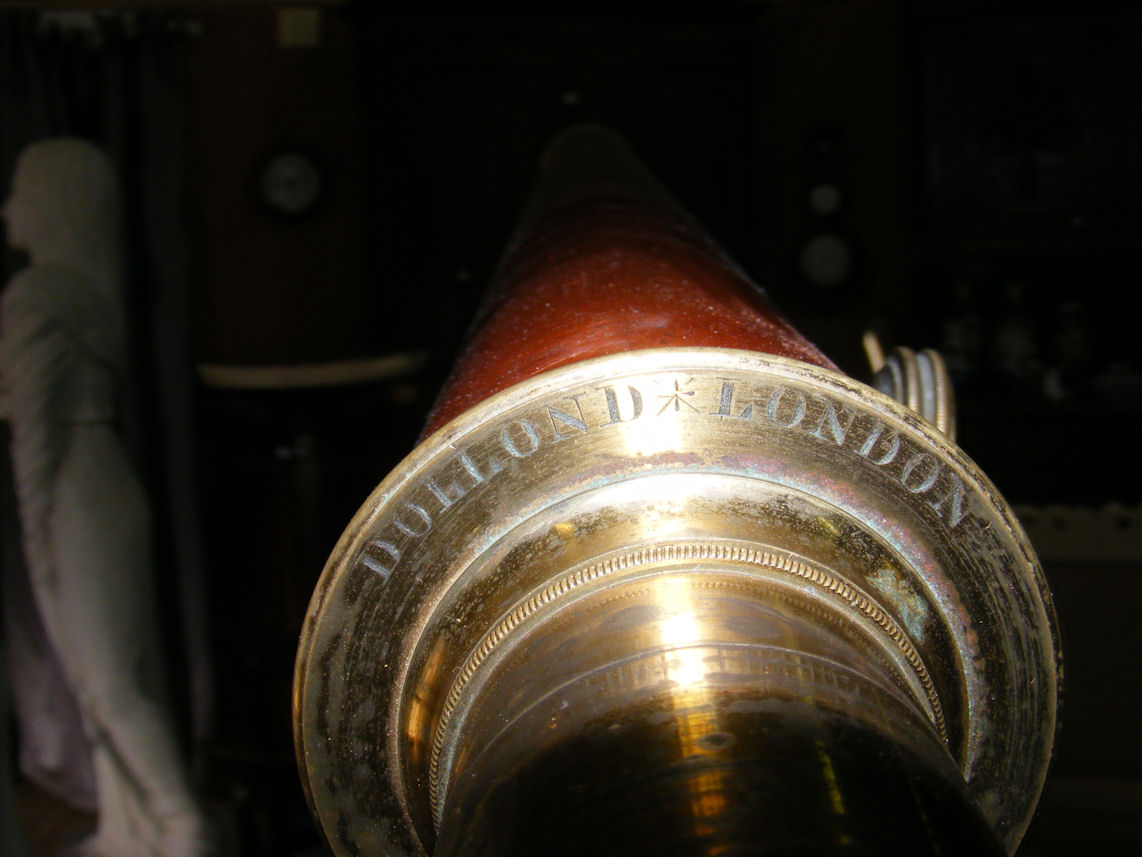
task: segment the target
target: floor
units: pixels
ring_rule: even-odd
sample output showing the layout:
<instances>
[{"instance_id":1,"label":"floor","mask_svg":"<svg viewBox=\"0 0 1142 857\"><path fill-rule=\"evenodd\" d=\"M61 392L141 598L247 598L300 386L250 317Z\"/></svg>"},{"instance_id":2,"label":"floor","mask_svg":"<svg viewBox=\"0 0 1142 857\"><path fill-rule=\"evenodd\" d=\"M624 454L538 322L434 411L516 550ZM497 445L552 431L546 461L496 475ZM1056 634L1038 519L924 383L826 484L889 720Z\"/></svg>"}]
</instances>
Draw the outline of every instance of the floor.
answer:
<instances>
[{"instance_id":1,"label":"floor","mask_svg":"<svg viewBox=\"0 0 1142 857\"><path fill-rule=\"evenodd\" d=\"M279 788L266 785L257 789L259 795L237 793L210 802L207 807L219 844L218 857L323 857L326 853L318 843L307 810L292 800L283 799ZM93 814L79 811L36 785L21 780L16 789L16 811L23 830L25 851L23 857L61 857L59 850L79 841L94 830L95 818ZM1 852L0 857L13 857Z\"/></svg>"},{"instance_id":2,"label":"floor","mask_svg":"<svg viewBox=\"0 0 1142 857\"><path fill-rule=\"evenodd\" d=\"M17 786L16 793L17 812L23 828L26 857L53 857L61 847L78 841L94 829L95 818L94 814L79 811L33 784L23 781Z\"/></svg>"}]
</instances>

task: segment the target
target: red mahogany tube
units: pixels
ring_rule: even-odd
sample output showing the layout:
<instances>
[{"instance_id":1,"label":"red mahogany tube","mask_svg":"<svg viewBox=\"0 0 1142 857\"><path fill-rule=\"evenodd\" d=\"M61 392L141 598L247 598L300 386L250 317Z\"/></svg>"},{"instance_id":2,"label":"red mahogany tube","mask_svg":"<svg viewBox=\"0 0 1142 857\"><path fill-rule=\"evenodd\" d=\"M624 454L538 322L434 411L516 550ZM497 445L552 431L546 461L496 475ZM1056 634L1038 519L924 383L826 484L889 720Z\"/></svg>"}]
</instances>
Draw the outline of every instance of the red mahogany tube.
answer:
<instances>
[{"instance_id":1,"label":"red mahogany tube","mask_svg":"<svg viewBox=\"0 0 1142 857\"><path fill-rule=\"evenodd\" d=\"M767 298L644 168L618 134L600 126L574 126L556 138L543 155L541 172L453 373L428 420L426 434L496 392L539 373L585 359L640 349L675 347L710 347L747 349L835 369L832 362L790 325Z\"/></svg>"},{"instance_id":2,"label":"red mahogany tube","mask_svg":"<svg viewBox=\"0 0 1142 857\"><path fill-rule=\"evenodd\" d=\"M1055 733L1059 664L1053 609L1038 561L1006 502L947 435L903 403L847 377L791 326L608 129L577 126L556 139L460 357L416 449L382 482L347 528L320 578L302 633L295 683L295 735L301 774L315 818L335 855L647 855L1010 854L1018 846L1042 787Z\"/></svg>"}]
</instances>

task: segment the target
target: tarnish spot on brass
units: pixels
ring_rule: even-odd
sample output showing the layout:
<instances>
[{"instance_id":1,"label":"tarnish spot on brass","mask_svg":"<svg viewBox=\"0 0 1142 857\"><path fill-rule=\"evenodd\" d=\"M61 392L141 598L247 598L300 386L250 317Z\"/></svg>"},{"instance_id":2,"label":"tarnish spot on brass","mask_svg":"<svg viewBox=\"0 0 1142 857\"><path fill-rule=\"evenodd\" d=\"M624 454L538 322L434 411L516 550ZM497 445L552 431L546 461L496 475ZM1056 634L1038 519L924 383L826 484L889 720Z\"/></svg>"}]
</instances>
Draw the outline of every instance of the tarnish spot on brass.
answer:
<instances>
[{"instance_id":1,"label":"tarnish spot on brass","mask_svg":"<svg viewBox=\"0 0 1142 857\"><path fill-rule=\"evenodd\" d=\"M875 587L896 609L897 615L917 643L922 644L931 618L929 607L922 596L905 577L892 568L882 567L867 578L869 583Z\"/></svg>"},{"instance_id":2,"label":"tarnish spot on brass","mask_svg":"<svg viewBox=\"0 0 1142 857\"><path fill-rule=\"evenodd\" d=\"M389 857L411 857L408 851L401 846L395 832L393 820L389 818L371 819L357 815L349 832L352 841L360 854L383 854Z\"/></svg>"}]
</instances>

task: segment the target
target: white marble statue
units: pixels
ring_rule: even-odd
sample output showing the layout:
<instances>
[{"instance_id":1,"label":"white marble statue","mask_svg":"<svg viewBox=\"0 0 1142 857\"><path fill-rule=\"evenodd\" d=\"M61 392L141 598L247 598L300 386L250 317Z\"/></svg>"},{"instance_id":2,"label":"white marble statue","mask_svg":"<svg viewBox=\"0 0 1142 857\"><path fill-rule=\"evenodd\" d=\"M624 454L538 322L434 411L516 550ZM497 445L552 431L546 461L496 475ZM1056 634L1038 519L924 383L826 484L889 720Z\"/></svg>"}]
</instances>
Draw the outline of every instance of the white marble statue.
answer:
<instances>
[{"instance_id":1,"label":"white marble statue","mask_svg":"<svg viewBox=\"0 0 1142 857\"><path fill-rule=\"evenodd\" d=\"M106 857L199 857L207 852L206 825L193 795L164 692L149 535L149 506L125 451L117 425L126 358L125 325L119 243L119 189L114 170L102 150L77 139L51 139L31 145L20 155L3 213L10 245L27 252L30 264L11 280L0 299L0 382L11 433L11 455L28 572L43 622L79 704L94 763L98 819L94 835L76 848L76 853Z\"/></svg>"}]
</instances>

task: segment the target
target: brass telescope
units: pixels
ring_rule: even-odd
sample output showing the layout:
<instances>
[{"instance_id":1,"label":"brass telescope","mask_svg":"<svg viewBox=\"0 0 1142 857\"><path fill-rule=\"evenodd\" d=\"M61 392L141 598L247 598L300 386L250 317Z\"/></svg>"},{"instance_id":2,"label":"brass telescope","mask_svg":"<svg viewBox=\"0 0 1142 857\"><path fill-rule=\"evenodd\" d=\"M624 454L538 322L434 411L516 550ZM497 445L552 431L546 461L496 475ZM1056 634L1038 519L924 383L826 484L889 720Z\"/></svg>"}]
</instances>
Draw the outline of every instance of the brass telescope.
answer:
<instances>
[{"instance_id":1,"label":"brass telescope","mask_svg":"<svg viewBox=\"0 0 1142 857\"><path fill-rule=\"evenodd\" d=\"M317 586L302 634L295 680L295 738L302 778L315 817L334 855L648 855L1003 854L1015 851L1038 800L1054 742L1061 668L1052 604L1038 561L1008 504L951 439L946 408L934 425L905 403L846 376L796 331L646 172L615 133L596 127L576 127L556 138L455 370L434 408L421 443L375 490L342 535Z\"/></svg>"}]
</instances>

